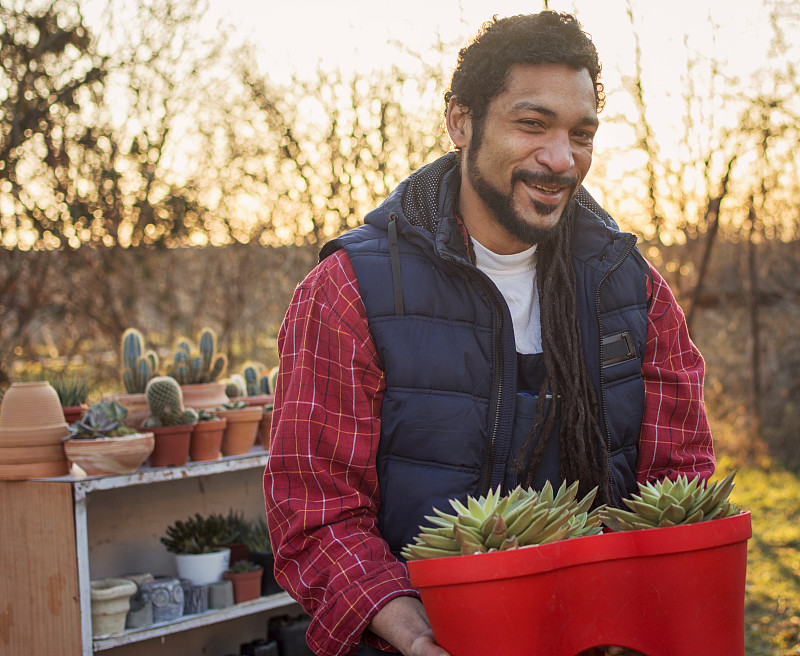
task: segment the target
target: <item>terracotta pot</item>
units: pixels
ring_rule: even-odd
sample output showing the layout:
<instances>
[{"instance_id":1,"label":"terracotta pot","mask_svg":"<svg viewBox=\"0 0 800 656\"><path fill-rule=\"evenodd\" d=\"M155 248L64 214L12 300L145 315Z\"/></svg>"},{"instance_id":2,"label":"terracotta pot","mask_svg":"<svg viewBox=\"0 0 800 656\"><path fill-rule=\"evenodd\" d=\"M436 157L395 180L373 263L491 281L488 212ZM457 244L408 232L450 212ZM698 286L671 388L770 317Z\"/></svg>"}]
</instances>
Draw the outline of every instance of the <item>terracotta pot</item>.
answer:
<instances>
[{"instance_id":1,"label":"terracotta pot","mask_svg":"<svg viewBox=\"0 0 800 656\"><path fill-rule=\"evenodd\" d=\"M216 410L229 400L225 393L225 383L222 381L217 381L210 383L181 385L184 407L199 410Z\"/></svg>"},{"instance_id":2,"label":"terracotta pot","mask_svg":"<svg viewBox=\"0 0 800 656\"><path fill-rule=\"evenodd\" d=\"M145 461L154 449L155 440L153 432L144 432L126 436L94 439L75 439L67 440L64 444L64 449L69 460L78 466L88 475L127 474L136 471Z\"/></svg>"},{"instance_id":3,"label":"terracotta pot","mask_svg":"<svg viewBox=\"0 0 800 656\"><path fill-rule=\"evenodd\" d=\"M272 411L265 411L259 423L259 438L262 446L265 451L269 451L269 444L272 421Z\"/></svg>"},{"instance_id":4,"label":"terracotta pot","mask_svg":"<svg viewBox=\"0 0 800 656\"><path fill-rule=\"evenodd\" d=\"M241 603L260 597L261 581L263 570L260 566L258 569L250 572L234 572L228 571L224 573L224 579L232 581L234 588L234 600L236 604Z\"/></svg>"},{"instance_id":5,"label":"terracotta pot","mask_svg":"<svg viewBox=\"0 0 800 656\"><path fill-rule=\"evenodd\" d=\"M6 446L0 445L0 462L7 464L31 464L49 462L57 462L62 461L65 457L65 451L63 443L60 442L56 444L29 446Z\"/></svg>"},{"instance_id":6,"label":"terracotta pot","mask_svg":"<svg viewBox=\"0 0 800 656\"><path fill-rule=\"evenodd\" d=\"M69 464L65 457L63 460L51 462L40 462L29 464L12 464L0 463L0 480L23 480L41 478L47 478L67 475L69 472Z\"/></svg>"},{"instance_id":7,"label":"terracotta pot","mask_svg":"<svg viewBox=\"0 0 800 656\"><path fill-rule=\"evenodd\" d=\"M601 645L621 645L652 656L699 654L706 656L744 656L744 599L748 540L752 533L749 512L733 517L680 526L604 534L512 550L407 562L412 584L418 588L437 643L454 655L477 656L494 653L506 656L570 656Z\"/></svg>"},{"instance_id":8,"label":"terracotta pot","mask_svg":"<svg viewBox=\"0 0 800 656\"><path fill-rule=\"evenodd\" d=\"M46 380L26 383L13 383L5 394L0 409L0 480L24 480L30 478L42 478L66 475L69 471L69 465L64 454L62 440L69 432L60 403L55 390Z\"/></svg>"},{"instance_id":9,"label":"terracotta pot","mask_svg":"<svg viewBox=\"0 0 800 656\"><path fill-rule=\"evenodd\" d=\"M227 418L227 425L223 436L222 449L223 456L241 455L248 453L255 443L258 433L258 426L263 414L261 406L248 406L241 409L217 410L216 415Z\"/></svg>"},{"instance_id":10,"label":"terracotta pot","mask_svg":"<svg viewBox=\"0 0 800 656\"><path fill-rule=\"evenodd\" d=\"M136 393L134 394L103 394L102 399L108 401L116 401L128 410L126 421L126 425L137 430L141 428L144 421L149 415L149 409L146 398L145 393Z\"/></svg>"},{"instance_id":11,"label":"terracotta pot","mask_svg":"<svg viewBox=\"0 0 800 656\"><path fill-rule=\"evenodd\" d=\"M62 407L66 423L70 425L80 420L83 416L88 408L88 406L84 404L84 405Z\"/></svg>"},{"instance_id":12,"label":"terracotta pot","mask_svg":"<svg viewBox=\"0 0 800 656\"><path fill-rule=\"evenodd\" d=\"M190 457L192 461L209 461L221 458L221 447L225 428L227 424L227 418L220 418L215 420L201 421L195 424L191 437L190 448Z\"/></svg>"},{"instance_id":13,"label":"terracotta pot","mask_svg":"<svg viewBox=\"0 0 800 656\"><path fill-rule=\"evenodd\" d=\"M66 428L66 423L57 392L47 381L35 381L33 382L13 383L6 392L0 405L0 430L26 430L41 429Z\"/></svg>"},{"instance_id":14,"label":"terracotta pot","mask_svg":"<svg viewBox=\"0 0 800 656\"><path fill-rule=\"evenodd\" d=\"M178 426L154 427L146 429L154 433L155 441L154 448L149 459L151 467L182 466L188 462L191 439L194 424L187 424Z\"/></svg>"}]
</instances>

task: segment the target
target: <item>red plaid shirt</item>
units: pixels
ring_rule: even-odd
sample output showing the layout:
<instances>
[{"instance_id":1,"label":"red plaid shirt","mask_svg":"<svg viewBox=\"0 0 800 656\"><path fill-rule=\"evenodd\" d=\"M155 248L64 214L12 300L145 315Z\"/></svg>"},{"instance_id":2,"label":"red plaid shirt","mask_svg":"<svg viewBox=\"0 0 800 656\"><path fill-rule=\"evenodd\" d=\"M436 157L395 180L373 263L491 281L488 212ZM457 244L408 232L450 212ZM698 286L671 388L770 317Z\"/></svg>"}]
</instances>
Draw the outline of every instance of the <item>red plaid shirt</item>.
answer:
<instances>
[{"instance_id":1,"label":"red plaid shirt","mask_svg":"<svg viewBox=\"0 0 800 656\"><path fill-rule=\"evenodd\" d=\"M376 612L395 596L417 595L408 578L406 567L395 559L375 527L380 499L376 464L385 378L371 335L351 263L342 249L324 260L297 288L278 337L280 364L269 460L264 476L264 489L278 581L313 617L307 637L313 651L322 656L341 656L352 653ZM662 277L653 269L653 294L642 373L645 385L645 406L641 430L638 477L642 481L685 473L707 477L715 470L712 442L703 404L704 361L689 337L683 313ZM372 644L389 650L391 646L367 632L363 637Z\"/></svg>"}]
</instances>

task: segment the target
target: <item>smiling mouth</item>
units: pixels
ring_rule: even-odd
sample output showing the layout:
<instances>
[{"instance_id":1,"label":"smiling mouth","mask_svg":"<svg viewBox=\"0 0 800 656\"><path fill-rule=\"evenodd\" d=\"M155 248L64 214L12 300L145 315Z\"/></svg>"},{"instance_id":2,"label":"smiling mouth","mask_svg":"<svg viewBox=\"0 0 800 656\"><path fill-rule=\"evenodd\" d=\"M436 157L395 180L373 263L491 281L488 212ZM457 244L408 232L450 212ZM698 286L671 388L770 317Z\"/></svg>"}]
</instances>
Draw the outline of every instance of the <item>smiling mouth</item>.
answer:
<instances>
[{"instance_id":1,"label":"smiling mouth","mask_svg":"<svg viewBox=\"0 0 800 656\"><path fill-rule=\"evenodd\" d=\"M564 190L564 187L556 186L550 186L538 184L526 181L525 184L530 187L538 190L542 192L547 194L554 195L558 194Z\"/></svg>"}]
</instances>

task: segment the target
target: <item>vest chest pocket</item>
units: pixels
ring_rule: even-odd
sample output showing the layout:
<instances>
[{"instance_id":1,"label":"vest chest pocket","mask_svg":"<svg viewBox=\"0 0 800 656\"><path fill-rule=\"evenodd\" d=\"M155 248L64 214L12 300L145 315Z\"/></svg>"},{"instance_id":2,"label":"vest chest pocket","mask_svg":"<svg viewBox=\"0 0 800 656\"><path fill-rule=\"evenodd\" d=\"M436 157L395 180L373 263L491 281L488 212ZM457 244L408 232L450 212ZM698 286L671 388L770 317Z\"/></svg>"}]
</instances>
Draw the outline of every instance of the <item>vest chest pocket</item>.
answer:
<instances>
[{"instance_id":1,"label":"vest chest pocket","mask_svg":"<svg viewBox=\"0 0 800 656\"><path fill-rule=\"evenodd\" d=\"M633 338L631 331L627 330L603 337L601 342L603 358L602 366L605 367L635 359L637 356Z\"/></svg>"}]
</instances>

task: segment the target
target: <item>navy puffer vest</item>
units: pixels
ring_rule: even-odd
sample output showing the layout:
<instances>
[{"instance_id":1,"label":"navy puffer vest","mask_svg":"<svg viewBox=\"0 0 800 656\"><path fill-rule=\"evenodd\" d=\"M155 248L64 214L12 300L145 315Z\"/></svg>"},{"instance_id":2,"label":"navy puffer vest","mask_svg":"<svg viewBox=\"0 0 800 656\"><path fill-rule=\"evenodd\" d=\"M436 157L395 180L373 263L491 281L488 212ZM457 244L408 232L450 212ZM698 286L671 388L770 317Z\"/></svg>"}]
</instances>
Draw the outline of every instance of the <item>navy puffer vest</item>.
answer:
<instances>
[{"instance_id":1,"label":"navy puffer vest","mask_svg":"<svg viewBox=\"0 0 800 656\"><path fill-rule=\"evenodd\" d=\"M483 494L501 484L506 491L511 483L512 435L515 419L517 367L513 329L507 304L491 280L471 263L452 207L458 190L458 173L452 153L415 173L366 218L366 223L324 246L321 258L344 247L353 265L373 336L386 376L386 392L382 410L381 437L377 461L381 495L379 528L395 554L414 537L434 506L450 512L449 498ZM605 218L576 203L574 212L573 265L576 271L578 312L586 362L603 410L613 489L620 499L636 490L637 445L644 400L641 361L646 341L647 309L645 278L633 235L620 233L611 219L582 190L581 197ZM557 471L547 473L546 478L560 480Z\"/></svg>"}]
</instances>

